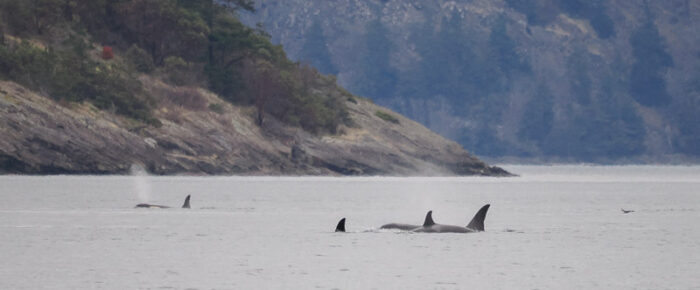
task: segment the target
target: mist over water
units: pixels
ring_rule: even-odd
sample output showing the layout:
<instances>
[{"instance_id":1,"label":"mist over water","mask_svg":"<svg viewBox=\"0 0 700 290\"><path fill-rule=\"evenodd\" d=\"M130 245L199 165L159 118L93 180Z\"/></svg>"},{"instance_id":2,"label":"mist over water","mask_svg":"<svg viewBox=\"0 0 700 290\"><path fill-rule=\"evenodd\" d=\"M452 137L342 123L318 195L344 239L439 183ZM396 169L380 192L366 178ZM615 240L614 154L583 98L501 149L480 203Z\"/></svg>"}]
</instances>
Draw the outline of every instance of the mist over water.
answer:
<instances>
[{"instance_id":1,"label":"mist over water","mask_svg":"<svg viewBox=\"0 0 700 290\"><path fill-rule=\"evenodd\" d=\"M504 166L522 177L510 178L458 177L429 178L373 177L191 177L151 176L134 171L133 176L0 176L0 256L4 260L0 272L0 289L311 289L438 289L691 289L700 285L700 228L696 227L700 216L700 167L632 166L611 167L589 166ZM427 210L433 210L434 222L464 226L483 204L492 204L485 222L486 232L473 234L426 234L378 230L382 224L393 222L421 224ZM143 196L166 205L179 205L186 194L192 194L192 209L134 209ZM332 232L341 217L347 218L347 234ZM636 211L623 215L620 207Z\"/></svg>"}]
</instances>

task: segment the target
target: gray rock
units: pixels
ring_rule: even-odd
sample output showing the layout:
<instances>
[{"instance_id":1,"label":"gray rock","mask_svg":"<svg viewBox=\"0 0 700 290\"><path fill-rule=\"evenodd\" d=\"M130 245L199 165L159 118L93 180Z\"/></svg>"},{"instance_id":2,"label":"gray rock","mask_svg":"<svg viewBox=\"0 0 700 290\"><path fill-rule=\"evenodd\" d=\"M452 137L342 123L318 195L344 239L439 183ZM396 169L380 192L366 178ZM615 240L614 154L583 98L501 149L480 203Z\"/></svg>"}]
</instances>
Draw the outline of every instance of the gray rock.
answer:
<instances>
[{"instance_id":1,"label":"gray rock","mask_svg":"<svg viewBox=\"0 0 700 290\"><path fill-rule=\"evenodd\" d=\"M99 110L88 104L70 104L65 107L48 98L40 96L12 82L2 81L0 87L4 92L0 97L0 173L41 174L127 174L135 164L154 174L336 175L510 175L505 170L487 165L468 153L456 143L443 138L415 122L363 99L358 99L357 104L348 102L348 110L356 126L342 129L343 134L318 136L287 126L268 116L266 128L257 127L250 113L251 108L232 106L210 93L204 93L210 103L223 103L226 109L224 114L183 109L176 122L170 121L166 112L175 108L161 107L154 109L154 115L164 123L160 128L138 125L132 120ZM384 122L373 114L378 110L389 112L400 120L399 124Z\"/></svg>"}]
</instances>

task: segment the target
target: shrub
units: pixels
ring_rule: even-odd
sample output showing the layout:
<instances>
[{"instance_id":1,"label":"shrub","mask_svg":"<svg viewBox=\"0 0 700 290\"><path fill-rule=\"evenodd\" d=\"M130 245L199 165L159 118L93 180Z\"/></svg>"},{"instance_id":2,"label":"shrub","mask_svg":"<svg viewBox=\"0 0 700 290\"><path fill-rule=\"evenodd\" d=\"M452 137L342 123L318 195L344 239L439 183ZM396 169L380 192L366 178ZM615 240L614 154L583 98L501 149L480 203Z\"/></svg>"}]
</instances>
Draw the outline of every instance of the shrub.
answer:
<instances>
[{"instance_id":1,"label":"shrub","mask_svg":"<svg viewBox=\"0 0 700 290\"><path fill-rule=\"evenodd\" d=\"M126 51L125 55L128 61L133 67L136 71L144 73L149 73L153 71L155 67L153 60L150 54L145 51L138 46L134 44Z\"/></svg>"},{"instance_id":2,"label":"shrub","mask_svg":"<svg viewBox=\"0 0 700 290\"><path fill-rule=\"evenodd\" d=\"M159 119L152 117L145 119L145 123L146 123L157 128L163 127L161 126L163 125L162 123Z\"/></svg>"},{"instance_id":3,"label":"shrub","mask_svg":"<svg viewBox=\"0 0 700 290\"><path fill-rule=\"evenodd\" d=\"M177 124L182 124L184 120L183 115L184 113L182 108L176 107L174 108L170 108L166 110L163 114L164 119L168 120Z\"/></svg>"},{"instance_id":4,"label":"shrub","mask_svg":"<svg viewBox=\"0 0 700 290\"><path fill-rule=\"evenodd\" d=\"M223 114L224 112L224 107L222 104L218 103L213 103L209 105L209 109L214 112L218 114Z\"/></svg>"},{"instance_id":5,"label":"shrub","mask_svg":"<svg viewBox=\"0 0 700 290\"><path fill-rule=\"evenodd\" d=\"M0 46L0 77L14 81L36 91L40 91L58 101L89 101L99 108L113 111L113 112L152 124L157 126L157 120L151 120L150 101L143 93L140 82L132 77L120 67L112 65L108 66L100 64L80 55L76 49L68 49L64 51L45 50L26 42L12 47L6 46Z\"/></svg>"},{"instance_id":6,"label":"shrub","mask_svg":"<svg viewBox=\"0 0 700 290\"><path fill-rule=\"evenodd\" d=\"M168 101L175 105L185 108L188 108L194 110L203 110L206 106L207 102L205 98L200 93L197 88L189 87L179 87L169 92L168 97Z\"/></svg>"},{"instance_id":7,"label":"shrub","mask_svg":"<svg viewBox=\"0 0 700 290\"><path fill-rule=\"evenodd\" d=\"M395 124L399 124L399 120L395 117L392 115L382 111L377 111L376 110L375 115L385 121L390 122Z\"/></svg>"},{"instance_id":8,"label":"shrub","mask_svg":"<svg viewBox=\"0 0 700 290\"><path fill-rule=\"evenodd\" d=\"M174 56L169 56L164 61L164 65L163 69L166 77L166 81L172 84L180 86L191 84L193 83L190 66L185 60L180 57Z\"/></svg>"},{"instance_id":9,"label":"shrub","mask_svg":"<svg viewBox=\"0 0 700 290\"><path fill-rule=\"evenodd\" d=\"M51 72L56 63L55 55L47 51L37 47L25 41L23 41L17 45L7 46L0 46L0 78L7 79L18 82L23 85L38 89L45 88L51 80Z\"/></svg>"}]
</instances>

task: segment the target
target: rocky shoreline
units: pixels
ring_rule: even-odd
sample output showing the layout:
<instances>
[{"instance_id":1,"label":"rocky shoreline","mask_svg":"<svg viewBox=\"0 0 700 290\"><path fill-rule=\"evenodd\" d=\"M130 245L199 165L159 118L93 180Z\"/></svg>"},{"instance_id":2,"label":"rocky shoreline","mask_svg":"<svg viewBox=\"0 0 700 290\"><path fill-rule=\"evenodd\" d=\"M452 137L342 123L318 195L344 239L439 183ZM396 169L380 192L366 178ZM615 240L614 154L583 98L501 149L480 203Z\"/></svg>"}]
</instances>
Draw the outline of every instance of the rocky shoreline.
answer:
<instances>
[{"instance_id":1,"label":"rocky shoreline","mask_svg":"<svg viewBox=\"0 0 700 290\"><path fill-rule=\"evenodd\" d=\"M254 124L254 108L233 106L208 91L199 89L200 94L208 104L218 104L222 110L190 109L159 101L154 114L163 124L159 129L96 108L88 103L59 103L30 91L16 83L3 81L0 86L0 174L127 174L134 165L143 167L151 174L163 175L182 174L207 175L349 175L446 176L474 175L489 176L512 176L508 171L486 164L470 154L459 145L436 134L421 125L362 98L348 99L347 106L354 125L340 128L339 134L318 136L268 118L262 128ZM156 80L148 79L151 87L161 91L168 86ZM395 117L397 122L389 122L377 116L377 112L383 112Z\"/></svg>"}]
</instances>

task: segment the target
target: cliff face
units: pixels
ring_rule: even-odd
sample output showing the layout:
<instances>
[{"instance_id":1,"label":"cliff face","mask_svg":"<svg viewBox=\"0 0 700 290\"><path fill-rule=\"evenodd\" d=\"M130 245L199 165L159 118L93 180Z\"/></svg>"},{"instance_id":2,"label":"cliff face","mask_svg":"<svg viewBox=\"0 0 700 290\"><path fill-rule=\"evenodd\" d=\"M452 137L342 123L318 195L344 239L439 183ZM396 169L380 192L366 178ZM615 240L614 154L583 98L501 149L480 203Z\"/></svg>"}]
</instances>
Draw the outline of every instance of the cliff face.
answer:
<instances>
[{"instance_id":1,"label":"cliff face","mask_svg":"<svg viewBox=\"0 0 700 290\"><path fill-rule=\"evenodd\" d=\"M700 3L689 0L657 1L632 0L535 0L531 1L499 0L463 0L415 1L411 0L333 1L311 0L259 0L256 13L241 15L248 24L261 23L275 41L281 43L292 58L309 61L324 72L337 74L339 83L354 93L368 97L416 120L444 136L457 141L479 155L506 159L510 157L579 162L666 161L681 158L698 158L700 145L700 49Z\"/></svg>"},{"instance_id":2,"label":"cliff face","mask_svg":"<svg viewBox=\"0 0 700 290\"><path fill-rule=\"evenodd\" d=\"M0 82L0 173L57 174L116 174L127 173L133 165L141 165L153 174L218 174L313 175L326 174L359 175L377 174L390 175L489 175L504 176L509 174L499 168L488 166L471 155L454 142L445 139L412 121L363 99L348 99L348 110L354 123L353 127L343 127L338 135L314 136L300 129L286 126L268 117L262 128L256 125L254 108L232 106L210 92L200 89L194 92L204 103L196 109L179 106L169 98L177 88L168 86L156 80L142 77L145 88L158 99L154 114L164 124L159 128L148 126L109 112L99 110L88 103L57 103L53 100L39 95L13 82ZM388 113L398 119L398 124L377 117L377 111ZM208 108L211 103L218 106L215 112Z\"/></svg>"}]
</instances>

